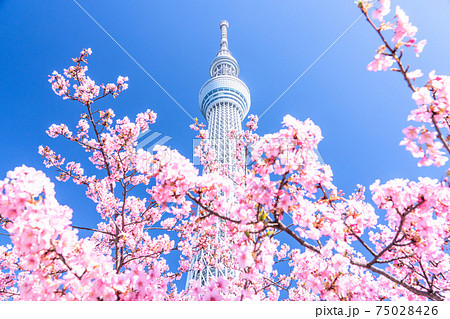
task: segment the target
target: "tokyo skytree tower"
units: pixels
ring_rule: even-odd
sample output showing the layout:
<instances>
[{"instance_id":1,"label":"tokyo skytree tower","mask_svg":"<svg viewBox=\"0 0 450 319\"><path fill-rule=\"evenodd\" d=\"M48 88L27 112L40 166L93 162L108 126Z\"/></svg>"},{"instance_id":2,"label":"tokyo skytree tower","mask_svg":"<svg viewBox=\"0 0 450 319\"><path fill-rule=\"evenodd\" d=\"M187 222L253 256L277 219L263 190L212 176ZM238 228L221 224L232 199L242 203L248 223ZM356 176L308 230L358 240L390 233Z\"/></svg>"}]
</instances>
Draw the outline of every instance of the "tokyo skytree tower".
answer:
<instances>
[{"instance_id":1,"label":"tokyo skytree tower","mask_svg":"<svg viewBox=\"0 0 450 319\"><path fill-rule=\"evenodd\" d=\"M229 26L228 21L224 20L220 22L221 37L220 44L220 49L210 67L210 74L211 78L202 87L199 94L199 107L208 124L210 147L215 150L216 157L216 161L227 165L232 171L236 164L234 153L236 152L236 142L229 138L229 130L242 131L242 122L249 110L251 103L250 94L249 90L243 81L238 78L239 72L239 66L236 60L232 55L228 48L227 30ZM208 260L213 256L209 256L202 250L196 256L193 261L192 265L199 264L204 265L203 269L193 269L189 271L186 284L187 289L191 280L200 280L202 286L209 281L211 277L226 276L233 273L233 270L225 268L221 269L209 266ZM223 233L219 230L216 240L224 240Z\"/></svg>"}]
</instances>

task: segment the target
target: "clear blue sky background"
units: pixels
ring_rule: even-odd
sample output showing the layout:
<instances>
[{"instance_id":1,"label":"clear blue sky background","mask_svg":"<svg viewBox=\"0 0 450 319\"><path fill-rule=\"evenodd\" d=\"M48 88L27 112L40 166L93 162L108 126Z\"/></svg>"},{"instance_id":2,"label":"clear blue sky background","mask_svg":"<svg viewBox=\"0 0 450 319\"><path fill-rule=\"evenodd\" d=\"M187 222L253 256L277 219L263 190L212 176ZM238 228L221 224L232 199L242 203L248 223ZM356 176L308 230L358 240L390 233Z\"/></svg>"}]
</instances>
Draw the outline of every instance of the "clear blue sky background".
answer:
<instances>
[{"instance_id":1,"label":"clear blue sky background","mask_svg":"<svg viewBox=\"0 0 450 319\"><path fill-rule=\"evenodd\" d=\"M198 105L198 91L209 76L209 66L219 47L219 20L226 19L230 22L229 35L230 49L241 66L241 77L252 93L251 113L259 115L361 14L352 0L286 1L157 1L78 0L80 4L194 117L202 118ZM53 93L47 79L53 70L63 71L82 48L91 47L94 53L89 60L90 76L99 83L114 82L118 75L129 76L130 88L117 99L108 99L103 105L114 109L118 117L132 117L150 107L159 114L154 130L172 137L169 145L191 159L193 134L189 127L191 120L72 0L51 1L47 0L33 1L0 0L0 110L0 178L4 178L7 171L23 164L41 169L54 180L54 172L44 167L37 149L39 145L50 145L70 159L81 160L87 155L68 143L51 139L44 132L53 123L66 123L74 127L82 110L77 103L62 100ZM260 121L260 134L279 131L283 116L288 113L299 119L310 118L321 127L325 139L320 145L320 151L326 163L330 164L334 172L336 185L349 195L358 183L367 186L379 178L383 182L396 177L414 179L421 176L441 177L445 169L418 168L415 159L399 145L409 112L415 107L409 90L397 73L370 73L366 69L381 41L362 18ZM450 2L446 0L410 0L392 2L402 6L418 29L418 39L426 38L428 43L421 57L408 56L413 69L420 68L426 73L434 69L440 74L450 74ZM57 198L74 209L74 225L93 227L98 220L93 204L83 198L85 190L72 184L56 182Z\"/></svg>"}]
</instances>

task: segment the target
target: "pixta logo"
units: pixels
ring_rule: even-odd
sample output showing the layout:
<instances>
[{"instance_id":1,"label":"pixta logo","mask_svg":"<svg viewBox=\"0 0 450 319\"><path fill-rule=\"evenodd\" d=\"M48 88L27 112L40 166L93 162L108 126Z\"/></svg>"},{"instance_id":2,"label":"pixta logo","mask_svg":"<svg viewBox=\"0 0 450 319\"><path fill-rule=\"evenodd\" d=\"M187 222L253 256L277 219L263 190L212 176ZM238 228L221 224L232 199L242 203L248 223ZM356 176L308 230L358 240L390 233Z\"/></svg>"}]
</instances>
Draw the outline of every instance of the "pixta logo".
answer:
<instances>
[{"instance_id":1,"label":"pixta logo","mask_svg":"<svg viewBox=\"0 0 450 319\"><path fill-rule=\"evenodd\" d=\"M142 149L148 152L152 153L154 152L154 148L159 145L166 145L166 143L172 139L172 137L165 135L161 135L163 134L149 129L145 131L140 133L137 139L138 143L137 145L137 149Z\"/></svg>"},{"instance_id":2,"label":"pixta logo","mask_svg":"<svg viewBox=\"0 0 450 319\"><path fill-rule=\"evenodd\" d=\"M153 160L153 156L157 151L156 147L164 145L168 147L167 143L172 139L172 137L164 135L158 132L149 130L140 133L137 139L138 144L136 145L137 150L143 150L146 158L142 159L137 165L143 170L150 169L150 171L157 171L159 168L159 164L155 164ZM171 158L166 158L171 156L172 152L163 152L164 159L170 162ZM162 160L161 155L159 160Z\"/></svg>"}]
</instances>

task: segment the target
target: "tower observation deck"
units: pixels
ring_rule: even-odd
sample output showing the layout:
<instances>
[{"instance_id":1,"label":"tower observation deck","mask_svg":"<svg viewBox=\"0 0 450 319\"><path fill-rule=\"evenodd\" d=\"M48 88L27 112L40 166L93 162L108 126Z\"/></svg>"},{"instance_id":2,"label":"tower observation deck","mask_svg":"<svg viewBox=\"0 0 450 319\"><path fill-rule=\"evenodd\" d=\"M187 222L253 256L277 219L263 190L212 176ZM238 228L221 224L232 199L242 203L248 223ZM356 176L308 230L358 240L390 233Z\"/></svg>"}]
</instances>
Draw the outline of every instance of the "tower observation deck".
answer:
<instances>
[{"instance_id":1,"label":"tower observation deck","mask_svg":"<svg viewBox=\"0 0 450 319\"><path fill-rule=\"evenodd\" d=\"M242 130L242 122L249 110L251 103L250 92L244 82L238 78L240 69L236 59L232 55L228 47L228 41L227 34L229 23L224 19L220 24L221 35L220 48L210 67L210 79L201 87L199 95L199 107L208 124L209 138L210 148L214 149L216 156L215 160L220 163L227 164L229 169L233 171L236 164L235 154L236 150L236 144L235 140L229 138L230 129L238 132ZM207 260L210 260L212 256L207 256L206 252L202 250L195 257L192 264L197 266L189 271L185 288L189 287L190 280L199 280L203 286L212 277L233 275L234 271L226 268L213 267L208 264ZM219 230L216 240L220 241L224 240L223 233ZM198 267L198 263L204 266Z\"/></svg>"}]
</instances>

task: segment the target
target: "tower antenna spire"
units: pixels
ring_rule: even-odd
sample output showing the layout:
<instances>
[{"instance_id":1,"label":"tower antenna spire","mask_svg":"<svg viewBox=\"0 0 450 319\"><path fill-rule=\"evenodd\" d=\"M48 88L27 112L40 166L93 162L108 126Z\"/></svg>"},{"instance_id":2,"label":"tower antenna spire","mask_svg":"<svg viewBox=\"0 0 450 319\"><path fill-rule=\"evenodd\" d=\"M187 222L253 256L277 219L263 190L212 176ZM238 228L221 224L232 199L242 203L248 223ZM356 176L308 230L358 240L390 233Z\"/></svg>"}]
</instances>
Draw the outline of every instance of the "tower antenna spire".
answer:
<instances>
[{"instance_id":1,"label":"tower antenna spire","mask_svg":"<svg viewBox=\"0 0 450 319\"><path fill-rule=\"evenodd\" d=\"M228 44L227 32L229 25L228 21L226 20L222 20L219 25L220 27L221 32L220 49L218 53L217 52L217 56L226 55L230 55L231 57L231 52L229 51Z\"/></svg>"},{"instance_id":2,"label":"tower antenna spire","mask_svg":"<svg viewBox=\"0 0 450 319\"><path fill-rule=\"evenodd\" d=\"M221 20L220 23L221 34L220 49L222 51L228 51L228 46L227 31L229 24L227 20Z\"/></svg>"}]
</instances>

